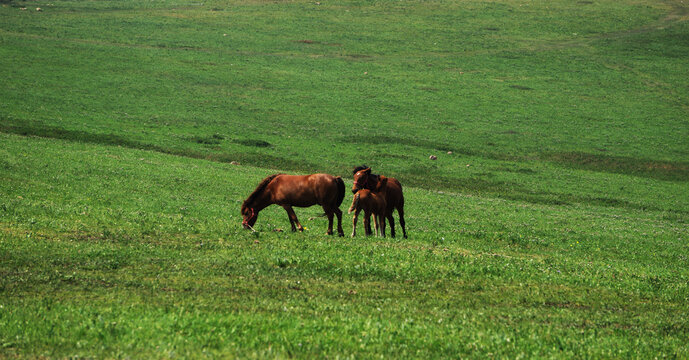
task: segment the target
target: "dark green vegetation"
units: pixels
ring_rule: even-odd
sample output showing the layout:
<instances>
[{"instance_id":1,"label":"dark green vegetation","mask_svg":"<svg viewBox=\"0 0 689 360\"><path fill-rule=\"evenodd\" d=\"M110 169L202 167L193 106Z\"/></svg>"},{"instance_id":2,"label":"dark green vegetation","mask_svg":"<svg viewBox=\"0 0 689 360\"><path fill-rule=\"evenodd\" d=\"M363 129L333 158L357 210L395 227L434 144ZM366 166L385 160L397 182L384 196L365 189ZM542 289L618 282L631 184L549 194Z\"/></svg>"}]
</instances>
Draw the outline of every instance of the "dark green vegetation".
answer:
<instances>
[{"instance_id":1,"label":"dark green vegetation","mask_svg":"<svg viewBox=\"0 0 689 360\"><path fill-rule=\"evenodd\" d=\"M478 357L687 357L689 329L689 113L689 7L680 1L519 1L403 2L51 1L4 1L0 1L0 357L203 357ZM278 171L295 173L326 172L350 178L349 169L362 162L403 181L410 239L325 237L326 222L317 208L296 210L307 231L301 235L275 230L290 229L285 210L272 206L259 215L256 234L240 228L239 205L263 177Z\"/></svg>"}]
</instances>

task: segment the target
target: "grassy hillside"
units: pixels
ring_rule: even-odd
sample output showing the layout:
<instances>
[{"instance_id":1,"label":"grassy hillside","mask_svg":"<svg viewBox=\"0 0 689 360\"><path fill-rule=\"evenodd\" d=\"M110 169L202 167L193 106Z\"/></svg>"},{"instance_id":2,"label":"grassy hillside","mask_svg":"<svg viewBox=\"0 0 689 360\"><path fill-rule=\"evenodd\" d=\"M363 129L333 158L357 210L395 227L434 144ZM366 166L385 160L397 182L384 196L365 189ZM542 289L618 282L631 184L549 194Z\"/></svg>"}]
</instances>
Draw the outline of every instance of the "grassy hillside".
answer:
<instances>
[{"instance_id":1,"label":"grassy hillside","mask_svg":"<svg viewBox=\"0 0 689 360\"><path fill-rule=\"evenodd\" d=\"M0 357L344 357L681 357L687 354L689 202L689 87L684 74L689 73L689 7L680 1L586 1L338 2L20 1L0 2ZM316 207L296 210L307 231L292 235L285 211L274 206L260 213L255 233L241 229L240 204L262 178L274 172L327 172L350 178L350 168L363 162L403 182L410 239L340 238L325 236L326 222Z\"/></svg>"},{"instance_id":2,"label":"grassy hillside","mask_svg":"<svg viewBox=\"0 0 689 360\"><path fill-rule=\"evenodd\" d=\"M273 206L260 215L256 234L240 229L239 201L267 171L113 147L3 135L5 166L2 189L3 226L0 236L2 309L0 319L4 354L33 356L162 357L216 355L273 357L325 355L419 357L491 354L502 356L614 357L686 354L687 272L687 224L669 220L660 214L593 206L540 205L407 188L410 239L342 238L325 236L326 222L314 208L297 211L307 227L305 234L273 231L289 227L283 210Z\"/></svg>"}]
</instances>

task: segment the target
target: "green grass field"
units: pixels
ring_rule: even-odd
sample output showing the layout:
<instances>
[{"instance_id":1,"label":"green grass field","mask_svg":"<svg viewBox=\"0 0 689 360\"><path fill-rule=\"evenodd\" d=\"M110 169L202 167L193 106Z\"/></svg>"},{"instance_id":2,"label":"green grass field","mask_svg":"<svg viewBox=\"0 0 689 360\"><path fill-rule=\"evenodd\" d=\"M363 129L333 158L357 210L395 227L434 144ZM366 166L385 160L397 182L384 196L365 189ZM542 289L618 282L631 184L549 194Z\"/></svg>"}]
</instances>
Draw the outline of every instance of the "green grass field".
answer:
<instances>
[{"instance_id":1,"label":"green grass field","mask_svg":"<svg viewBox=\"0 0 689 360\"><path fill-rule=\"evenodd\" d=\"M689 5L679 0L505 1L149 1L0 1L0 358L215 358L689 358L689 81ZM278 172L297 174L324 172L342 176L351 188L351 168L364 163L403 182L409 239L325 236L327 221L318 207L295 210L307 231L292 234L286 212L277 206L261 211L254 233L241 228L240 205L263 177ZM351 233L351 217L344 216L345 234ZM341 210L346 210L353 197L348 190Z\"/></svg>"}]
</instances>

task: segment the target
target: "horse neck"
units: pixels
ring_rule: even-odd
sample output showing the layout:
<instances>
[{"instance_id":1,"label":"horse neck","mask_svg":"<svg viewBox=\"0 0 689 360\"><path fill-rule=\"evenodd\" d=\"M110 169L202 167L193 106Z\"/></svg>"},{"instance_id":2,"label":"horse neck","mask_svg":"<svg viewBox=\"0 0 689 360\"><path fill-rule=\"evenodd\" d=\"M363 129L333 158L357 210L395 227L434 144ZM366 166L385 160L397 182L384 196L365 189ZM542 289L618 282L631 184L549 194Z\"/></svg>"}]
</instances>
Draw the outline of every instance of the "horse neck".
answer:
<instances>
[{"instance_id":1,"label":"horse neck","mask_svg":"<svg viewBox=\"0 0 689 360\"><path fill-rule=\"evenodd\" d=\"M254 209L254 211L258 212L272 204L271 199L271 198L268 193L269 192L264 191L259 194L252 200L250 204L247 204L247 206Z\"/></svg>"}]
</instances>

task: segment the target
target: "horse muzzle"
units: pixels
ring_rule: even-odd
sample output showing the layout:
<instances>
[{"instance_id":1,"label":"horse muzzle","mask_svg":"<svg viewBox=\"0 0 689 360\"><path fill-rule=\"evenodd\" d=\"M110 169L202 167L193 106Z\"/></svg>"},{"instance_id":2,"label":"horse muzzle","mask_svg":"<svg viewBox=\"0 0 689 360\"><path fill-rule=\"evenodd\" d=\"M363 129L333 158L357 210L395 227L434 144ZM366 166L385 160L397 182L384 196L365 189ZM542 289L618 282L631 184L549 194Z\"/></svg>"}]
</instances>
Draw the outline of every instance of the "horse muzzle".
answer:
<instances>
[{"instance_id":1,"label":"horse muzzle","mask_svg":"<svg viewBox=\"0 0 689 360\"><path fill-rule=\"evenodd\" d=\"M246 214L242 222L242 226L246 229L252 229L252 228L255 223L256 222L258 213L252 208L249 208L250 213L249 211L248 217Z\"/></svg>"},{"instance_id":2,"label":"horse muzzle","mask_svg":"<svg viewBox=\"0 0 689 360\"><path fill-rule=\"evenodd\" d=\"M244 229L252 229L252 228L256 221L256 217L252 217L252 218L247 219L242 222L242 225Z\"/></svg>"}]
</instances>

